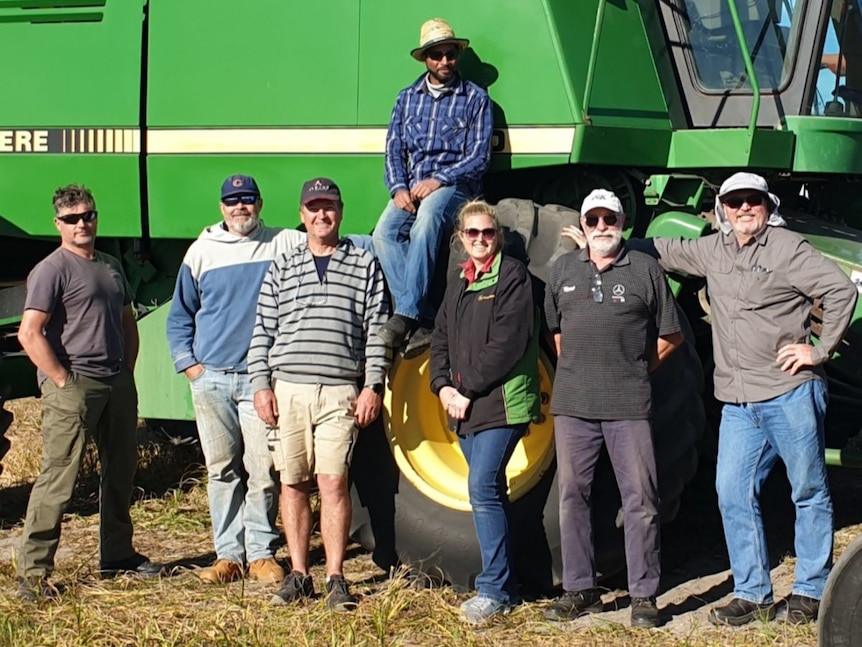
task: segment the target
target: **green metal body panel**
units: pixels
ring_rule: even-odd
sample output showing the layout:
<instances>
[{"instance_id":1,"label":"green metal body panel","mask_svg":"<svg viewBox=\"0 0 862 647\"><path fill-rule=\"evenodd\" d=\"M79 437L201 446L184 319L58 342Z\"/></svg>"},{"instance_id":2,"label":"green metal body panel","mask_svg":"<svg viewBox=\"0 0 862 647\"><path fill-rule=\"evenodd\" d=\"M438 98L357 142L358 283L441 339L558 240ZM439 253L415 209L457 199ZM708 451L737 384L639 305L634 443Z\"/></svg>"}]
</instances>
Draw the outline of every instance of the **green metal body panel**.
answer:
<instances>
[{"instance_id":1,"label":"green metal body panel","mask_svg":"<svg viewBox=\"0 0 862 647\"><path fill-rule=\"evenodd\" d=\"M862 121L842 118L799 116L787 116L787 129L795 134L796 146L792 167L793 171L803 173L859 173L862 169Z\"/></svg>"},{"instance_id":2,"label":"green metal body panel","mask_svg":"<svg viewBox=\"0 0 862 647\"><path fill-rule=\"evenodd\" d=\"M752 138L747 131L740 129L686 130L673 132L666 168L673 169L736 169L740 168L787 169L793 165L794 139L793 133L775 130L757 130Z\"/></svg>"}]
</instances>

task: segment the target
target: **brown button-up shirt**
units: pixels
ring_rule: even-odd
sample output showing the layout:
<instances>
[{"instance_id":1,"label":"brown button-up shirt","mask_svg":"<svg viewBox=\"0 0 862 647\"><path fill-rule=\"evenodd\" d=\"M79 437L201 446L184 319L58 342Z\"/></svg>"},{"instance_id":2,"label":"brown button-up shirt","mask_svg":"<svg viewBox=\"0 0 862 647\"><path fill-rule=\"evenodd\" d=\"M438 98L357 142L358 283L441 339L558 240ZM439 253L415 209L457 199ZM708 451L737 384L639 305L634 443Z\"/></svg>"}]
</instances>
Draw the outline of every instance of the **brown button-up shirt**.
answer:
<instances>
[{"instance_id":1,"label":"brown button-up shirt","mask_svg":"<svg viewBox=\"0 0 862 647\"><path fill-rule=\"evenodd\" d=\"M823 376L820 366L833 354L850 323L857 297L857 288L834 263L825 258L802 237L784 228L769 226L745 246L740 247L734 234L716 234L692 240L659 238L653 241L664 269L706 278L709 292L712 324L715 396L719 401L735 403L764 401L784 394L808 380ZM822 334L813 352L814 368L800 370L795 376L781 369L777 359L778 350L786 344L810 343L810 316L813 300L818 298L823 302Z\"/></svg>"}]
</instances>

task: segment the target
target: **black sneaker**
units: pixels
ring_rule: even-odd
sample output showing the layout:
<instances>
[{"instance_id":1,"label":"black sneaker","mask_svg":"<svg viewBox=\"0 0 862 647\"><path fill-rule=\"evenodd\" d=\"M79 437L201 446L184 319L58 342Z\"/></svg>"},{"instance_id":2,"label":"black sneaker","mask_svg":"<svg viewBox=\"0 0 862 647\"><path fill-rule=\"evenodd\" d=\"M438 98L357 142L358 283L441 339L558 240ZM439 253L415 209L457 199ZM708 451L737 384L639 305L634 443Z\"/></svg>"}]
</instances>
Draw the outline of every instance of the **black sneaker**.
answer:
<instances>
[{"instance_id":1,"label":"black sneaker","mask_svg":"<svg viewBox=\"0 0 862 647\"><path fill-rule=\"evenodd\" d=\"M270 601L271 605L287 605L300 600L313 598L315 594L312 575L308 574L303 574L297 571L293 571L284 579L281 587L272 597Z\"/></svg>"},{"instance_id":2,"label":"black sneaker","mask_svg":"<svg viewBox=\"0 0 862 647\"><path fill-rule=\"evenodd\" d=\"M788 598L783 600L776 606L775 619L778 622L786 622L794 624L805 624L813 622L817 620L819 612L819 600L801 595L793 594Z\"/></svg>"},{"instance_id":3,"label":"black sneaker","mask_svg":"<svg viewBox=\"0 0 862 647\"><path fill-rule=\"evenodd\" d=\"M349 586L343 576L339 575L333 575L328 578L326 584L326 590L328 595L326 603L328 609L334 611L347 612L354 611L358 605L358 598L349 592Z\"/></svg>"},{"instance_id":4,"label":"black sneaker","mask_svg":"<svg viewBox=\"0 0 862 647\"><path fill-rule=\"evenodd\" d=\"M659 624L659 613L655 598L631 598L631 626L639 628L656 628Z\"/></svg>"},{"instance_id":5,"label":"black sneaker","mask_svg":"<svg viewBox=\"0 0 862 647\"><path fill-rule=\"evenodd\" d=\"M391 317L378 331L378 336L386 346L393 348L399 347L416 324L416 320L411 319L404 316L396 314Z\"/></svg>"},{"instance_id":6,"label":"black sneaker","mask_svg":"<svg viewBox=\"0 0 862 647\"><path fill-rule=\"evenodd\" d=\"M604 609L599 590L594 588L574 592L568 591L564 592L550 607L545 610L545 619L555 621L570 621L587 614L600 612Z\"/></svg>"},{"instance_id":7,"label":"black sneaker","mask_svg":"<svg viewBox=\"0 0 862 647\"><path fill-rule=\"evenodd\" d=\"M101 561L99 574L102 579L110 579L125 574L136 575L143 578L159 577L164 574L165 569L164 565L150 561L146 556L136 553L131 557L123 560L115 561Z\"/></svg>"},{"instance_id":8,"label":"black sneaker","mask_svg":"<svg viewBox=\"0 0 862 647\"><path fill-rule=\"evenodd\" d=\"M432 333L432 328L424 327L419 327L410 335L403 353L404 359L412 359L418 357L430 346Z\"/></svg>"},{"instance_id":9,"label":"black sneaker","mask_svg":"<svg viewBox=\"0 0 862 647\"><path fill-rule=\"evenodd\" d=\"M51 600L59 597L60 592L57 588L50 584L46 577L18 577L18 587L16 591L16 596L20 601L34 603L40 600Z\"/></svg>"},{"instance_id":10,"label":"black sneaker","mask_svg":"<svg viewBox=\"0 0 862 647\"><path fill-rule=\"evenodd\" d=\"M771 603L759 604L739 598L734 598L726 605L711 609L708 616L709 622L715 625L741 626L756 620L771 620L775 614L775 606Z\"/></svg>"}]
</instances>

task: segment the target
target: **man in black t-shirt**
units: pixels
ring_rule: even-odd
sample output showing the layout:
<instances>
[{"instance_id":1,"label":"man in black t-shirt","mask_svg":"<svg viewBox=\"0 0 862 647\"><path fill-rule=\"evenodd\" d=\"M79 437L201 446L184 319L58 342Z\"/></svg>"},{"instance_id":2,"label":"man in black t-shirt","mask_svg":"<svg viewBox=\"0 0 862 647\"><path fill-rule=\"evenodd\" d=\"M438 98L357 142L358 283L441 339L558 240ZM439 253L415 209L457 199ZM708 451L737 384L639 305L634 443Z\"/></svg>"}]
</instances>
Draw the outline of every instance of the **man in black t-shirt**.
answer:
<instances>
[{"instance_id":1,"label":"man in black t-shirt","mask_svg":"<svg viewBox=\"0 0 862 647\"><path fill-rule=\"evenodd\" d=\"M138 348L138 336L129 287L118 260L95 249L98 215L92 194L84 186L72 185L58 189L53 199L55 225L61 235L60 247L38 264L28 276L26 301L17 339L37 369L42 398L43 465L30 495L18 563L18 597L29 602L56 595L56 589L48 583L59 542L63 512L71 499L88 435L96 442L101 466L100 491L100 573L107 578L126 571L143 576L158 575L163 568L135 551L132 544L133 529L129 513L137 456L137 395L133 374Z\"/></svg>"},{"instance_id":2,"label":"man in black t-shirt","mask_svg":"<svg viewBox=\"0 0 862 647\"><path fill-rule=\"evenodd\" d=\"M684 341L672 296L659 264L651 256L627 249L622 239L624 216L620 200L610 191L596 190L588 195L582 206L580 222L587 239L587 248L561 256L552 268L545 299L546 320L555 339L558 360L550 412L554 414L559 486L564 593L544 614L551 620L568 620L603 609L596 578L590 507L594 471L603 442L607 446L620 490L625 518L625 544L633 627L656 627L659 619L655 598L660 580L660 552L657 478L651 427L651 391L649 374Z\"/></svg>"}]
</instances>

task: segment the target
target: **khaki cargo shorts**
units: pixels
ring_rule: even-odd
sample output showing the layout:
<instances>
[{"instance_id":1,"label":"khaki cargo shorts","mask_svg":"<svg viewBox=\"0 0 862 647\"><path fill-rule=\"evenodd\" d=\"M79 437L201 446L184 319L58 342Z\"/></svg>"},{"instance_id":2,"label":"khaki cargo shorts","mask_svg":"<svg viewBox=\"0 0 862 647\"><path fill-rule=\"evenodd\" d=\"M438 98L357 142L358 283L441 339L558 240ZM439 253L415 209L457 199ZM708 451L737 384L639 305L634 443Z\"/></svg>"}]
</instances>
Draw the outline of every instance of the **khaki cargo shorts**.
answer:
<instances>
[{"instance_id":1,"label":"khaki cargo shorts","mask_svg":"<svg viewBox=\"0 0 862 647\"><path fill-rule=\"evenodd\" d=\"M279 410L278 427L268 431L268 442L275 468L279 472L281 484L294 485L308 481L318 474L347 476L358 431L355 422L354 411L358 391L355 385L323 385L294 383L276 380L274 391Z\"/></svg>"}]
</instances>

